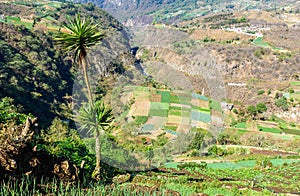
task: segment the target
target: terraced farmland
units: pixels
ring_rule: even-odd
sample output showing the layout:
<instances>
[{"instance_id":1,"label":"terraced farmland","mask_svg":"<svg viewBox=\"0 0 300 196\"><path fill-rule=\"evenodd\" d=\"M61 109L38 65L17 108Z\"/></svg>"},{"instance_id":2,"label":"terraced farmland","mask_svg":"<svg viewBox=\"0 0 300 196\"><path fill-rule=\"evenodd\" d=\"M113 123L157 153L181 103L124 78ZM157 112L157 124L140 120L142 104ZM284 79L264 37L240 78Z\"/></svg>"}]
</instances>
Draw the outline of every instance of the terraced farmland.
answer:
<instances>
[{"instance_id":1,"label":"terraced farmland","mask_svg":"<svg viewBox=\"0 0 300 196\"><path fill-rule=\"evenodd\" d=\"M127 117L129 119L135 119L136 123L141 125L140 129L142 134L150 134L155 131L163 131L175 135L180 132L186 132L193 127L207 127L211 122L211 116L212 110L221 110L220 103L215 101L211 101L206 97L199 94L183 91L176 91L137 86L126 86L124 93L131 94L134 101L129 110Z\"/></svg>"}]
</instances>

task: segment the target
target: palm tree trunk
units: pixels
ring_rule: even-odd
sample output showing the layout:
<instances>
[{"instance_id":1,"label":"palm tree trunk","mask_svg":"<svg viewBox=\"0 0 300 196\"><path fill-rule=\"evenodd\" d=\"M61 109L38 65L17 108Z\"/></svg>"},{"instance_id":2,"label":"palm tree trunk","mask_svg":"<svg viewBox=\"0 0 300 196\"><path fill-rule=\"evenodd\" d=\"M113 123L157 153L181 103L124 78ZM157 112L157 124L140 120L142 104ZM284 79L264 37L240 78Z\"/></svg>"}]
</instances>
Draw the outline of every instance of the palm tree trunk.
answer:
<instances>
[{"instance_id":1,"label":"palm tree trunk","mask_svg":"<svg viewBox=\"0 0 300 196\"><path fill-rule=\"evenodd\" d=\"M100 173L101 165L100 167L101 160L100 143L100 137L99 130L96 130L95 136L95 147L96 161L96 165L93 173L95 178L98 178ZM82 59L82 66L85 82L87 87L88 95L88 100L92 107L94 108L94 104L92 95L91 90L89 79L88 75L87 70L88 63L87 62L86 56L84 53L81 59Z\"/></svg>"},{"instance_id":2,"label":"palm tree trunk","mask_svg":"<svg viewBox=\"0 0 300 196\"><path fill-rule=\"evenodd\" d=\"M83 72L85 82L87 87L88 95L88 100L91 105L92 103L92 107L94 105L93 103L92 92L91 94L91 89L88 76L87 69L87 61L86 57L81 57L82 60L81 60Z\"/></svg>"},{"instance_id":3,"label":"palm tree trunk","mask_svg":"<svg viewBox=\"0 0 300 196\"><path fill-rule=\"evenodd\" d=\"M100 162L101 164L100 160L101 162L100 146L100 135L98 129L95 134L95 146L96 160L96 164L94 174L98 175L99 173L100 175L100 168L101 170Z\"/></svg>"}]
</instances>

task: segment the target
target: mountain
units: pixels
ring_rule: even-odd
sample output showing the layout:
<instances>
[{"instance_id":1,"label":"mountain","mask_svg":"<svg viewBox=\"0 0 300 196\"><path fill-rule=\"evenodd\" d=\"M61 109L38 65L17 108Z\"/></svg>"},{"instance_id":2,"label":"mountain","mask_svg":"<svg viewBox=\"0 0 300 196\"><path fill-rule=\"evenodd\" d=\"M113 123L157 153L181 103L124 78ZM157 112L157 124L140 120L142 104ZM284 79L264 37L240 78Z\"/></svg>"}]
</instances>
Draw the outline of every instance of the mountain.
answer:
<instances>
[{"instance_id":1,"label":"mountain","mask_svg":"<svg viewBox=\"0 0 300 196\"><path fill-rule=\"evenodd\" d=\"M152 0L130 0L126 1L122 0L76 0L77 2L86 3L93 3L107 11L121 21L129 25L144 24L150 24L153 22L160 22L173 23L173 22L186 20L216 12L229 12L245 10L267 10L295 12L299 12L300 5L299 1L293 0L282 1L278 0L241 0L237 1L229 0L158 0L160 1Z\"/></svg>"}]
</instances>

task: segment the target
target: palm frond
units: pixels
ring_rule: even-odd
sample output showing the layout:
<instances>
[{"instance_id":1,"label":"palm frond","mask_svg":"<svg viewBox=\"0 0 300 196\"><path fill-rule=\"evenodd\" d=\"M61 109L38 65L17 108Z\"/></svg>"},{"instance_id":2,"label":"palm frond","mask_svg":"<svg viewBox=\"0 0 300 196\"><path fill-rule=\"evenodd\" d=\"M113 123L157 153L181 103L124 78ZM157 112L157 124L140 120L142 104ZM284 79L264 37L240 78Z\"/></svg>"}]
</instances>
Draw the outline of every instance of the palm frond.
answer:
<instances>
[{"instance_id":1,"label":"palm frond","mask_svg":"<svg viewBox=\"0 0 300 196\"><path fill-rule=\"evenodd\" d=\"M83 131L89 134L95 133L96 131L101 132L107 131L111 126L113 122L114 118L113 119L112 109L105 105L103 101L97 101L94 105L90 104L86 104L79 110L79 114L77 116L76 120L80 125L80 131Z\"/></svg>"},{"instance_id":2,"label":"palm frond","mask_svg":"<svg viewBox=\"0 0 300 196\"><path fill-rule=\"evenodd\" d=\"M93 24L92 20L90 18L86 19L85 18L81 18L79 14L76 17L72 19L68 19L68 23L63 26L69 31L69 33L61 32L56 36L55 40L64 50L69 51L74 51L74 62L78 60L79 57L85 58L86 54L86 49L90 47L95 45L105 37L104 33L100 31L97 24Z\"/></svg>"}]
</instances>

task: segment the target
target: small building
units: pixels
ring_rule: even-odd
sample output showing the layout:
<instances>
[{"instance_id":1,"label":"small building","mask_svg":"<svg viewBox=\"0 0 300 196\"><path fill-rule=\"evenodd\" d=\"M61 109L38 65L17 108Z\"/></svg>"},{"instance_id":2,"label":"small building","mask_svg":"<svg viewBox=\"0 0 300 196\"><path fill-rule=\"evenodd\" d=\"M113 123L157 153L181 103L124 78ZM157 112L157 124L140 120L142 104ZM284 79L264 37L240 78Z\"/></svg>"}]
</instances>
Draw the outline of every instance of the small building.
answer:
<instances>
[{"instance_id":1,"label":"small building","mask_svg":"<svg viewBox=\"0 0 300 196\"><path fill-rule=\"evenodd\" d=\"M231 111L234 107L234 105L232 104L230 104L226 102L221 102L221 106L222 110L225 110L223 111L227 110Z\"/></svg>"}]
</instances>

